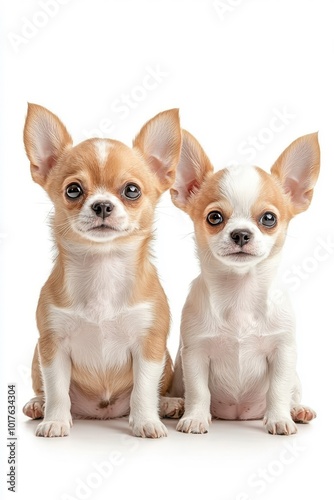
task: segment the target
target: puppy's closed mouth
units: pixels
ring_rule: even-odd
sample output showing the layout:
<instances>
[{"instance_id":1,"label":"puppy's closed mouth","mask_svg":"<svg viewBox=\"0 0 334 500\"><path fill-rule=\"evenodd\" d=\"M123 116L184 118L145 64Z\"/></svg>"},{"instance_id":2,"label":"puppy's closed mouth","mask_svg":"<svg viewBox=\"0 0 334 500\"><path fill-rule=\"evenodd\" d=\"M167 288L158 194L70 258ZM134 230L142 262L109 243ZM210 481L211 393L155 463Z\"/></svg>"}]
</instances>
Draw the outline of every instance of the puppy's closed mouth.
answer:
<instances>
[{"instance_id":1,"label":"puppy's closed mouth","mask_svg":"<svg viewBox=\"0 0 334 500\"><path fill-rule=\"evenodd\" d=\"M226 257L245 257L243 256L250 257L255 257L257 256L253 254L248 252L240 251L236 251L238 252L233 252L225 254Z\"/></svg>"},{"instance_id":2,"label":"puppy's closed mouth","mask_svg":"<svg viewBox=\"0 0 334 500\"><path fill-rule=\"evenodd\" d=\"M92 227L87 230L88 231L97 231L102 232L115 231L119 231L119 229L113 226L111 226L104 224L100 224L102 225Z\"/></svg>"},{"instance_id":3,"label":"puppy's closed mouth","mask_svg":"<svg viewBox=\"0 0 334 500\"><path fill-rule=\"evenodd\" d=\"M109 239L113 237L124 235L129 233L130 228L115 225L111 225L104 223L100 223L99 225L95 225L84 228L80 228L80 232L85 234L89 238L97 238L98 240L103 239Z\"/></svg>"},{"instance_id":4,"label":"puppy's closed mouth","mask_svg":"<svg viewBox=\"0 0 334 500\"><path fill-rule=\"evenodd\" d=\"M232 252L224 255L223 257L233 259L231 260L240 261L250 260L252 259L259 258L259 255L252 253L242 251L238 251L236 252Z\"/></svg>"},{"instance_id":5,"label":"puppy's closed mouth","mask_svg":"<svg viewBox=\"0 0 334 500\"><path fill-rule=\"evenodd\" d=\"M241 251L237 251L239 252L233 252L227 255L239 256L243 255L248 256L254 256L254 254L247 252Z\"/></svg>"}]
</instances>

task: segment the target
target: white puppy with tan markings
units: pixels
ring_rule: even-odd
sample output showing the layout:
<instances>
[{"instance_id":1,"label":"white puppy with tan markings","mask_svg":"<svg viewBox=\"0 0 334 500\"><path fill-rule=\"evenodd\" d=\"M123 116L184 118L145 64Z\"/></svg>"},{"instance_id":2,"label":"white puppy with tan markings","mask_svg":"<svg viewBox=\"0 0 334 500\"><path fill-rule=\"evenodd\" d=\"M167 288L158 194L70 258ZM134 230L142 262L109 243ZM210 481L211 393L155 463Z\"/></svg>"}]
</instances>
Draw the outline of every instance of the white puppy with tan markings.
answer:
<instances>
[{"instance_id":1,"label":"white puppy with tan markings","mask_svg":"<svg viewBox=\"0 0 334 500\"><path fill-rule=\"evenodd\" d=\"M257 167L230 167L214 173L212 165L196 139L185 131L183 135L183 145L175 183L171 192L175 205L187 212L193 220L201 273L193 283L183 310L181 330L181 344L176 363L172 394L182 396L185 390L185 413L176 427L180 432L203 433L208 431L211 416L222 419L263 419L267 431L272 434L294 434L297 430L295 422L307 423L315 417L315 411L300 404L300 386L296 371L295 321L291 306L285 292L277 293L276 273L289 222L297 214L309 208L319 171L320 155L317 134L306 135L293 142L281 155L272 167L270 174Z\"/></svg>"},{"instance_id":2,"label":"white puppy with tan markings","mask_svg":"<svg viewBox=\"0 0 334 500\"><path fill-rule=\"evenodd\" d=\"M169 310L166 298L150 258L150 249L154 211L160 195L172 185L181 147L181 133L177 109L160 113L144 125L130 148L120 142L108 139L89 139L73 147L71 138L62 122L53 113L38 105L29 105L24 134L25 147L30 161L33 180L44 188L54 204L52 227L57 251L57 255L52 273L42 289L37 310L37 322L40 334L32 366L33 385L36 396L24 406L24 413L31 418L45 418L37 427L37 435L47 437L65 436L69 434L72 418L88 418L105 419L130 415L130 425L135 436L155 438L165 436L167 432L158 415L160 391L160 416L177 416L182 409L182 401L164 397L172 380L172 362L166 347L166 341L169 329Z\"/></svg>"}]
</instances>

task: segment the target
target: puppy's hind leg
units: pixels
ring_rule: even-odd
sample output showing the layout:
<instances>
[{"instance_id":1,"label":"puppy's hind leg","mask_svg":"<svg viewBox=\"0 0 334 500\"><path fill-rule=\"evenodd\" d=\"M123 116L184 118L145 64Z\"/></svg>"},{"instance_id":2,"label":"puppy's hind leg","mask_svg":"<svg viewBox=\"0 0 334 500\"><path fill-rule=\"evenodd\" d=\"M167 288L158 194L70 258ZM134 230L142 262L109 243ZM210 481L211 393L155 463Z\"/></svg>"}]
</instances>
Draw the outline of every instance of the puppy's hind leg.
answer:
<instances>
[{"instance_id":1,"label":"puppy's hind leg","mask_svg":"<svg viewBox=\"0 0 334 500\"><path fill-rule=\"evenodd\" d=\"M291 406L291 417L295 423L308 423L316 417L316 412L311 408L300 403L301 397L301 385L299 380L297 376L297 380L293 395Z\"/></svg>"},{"instance_id":2,"label":"puppy's hind leg","mask_svg":"<svg viewBox=\"0 0 334 500\"><path fill-rule=\"evenodd\" d=\"M303 405L297 405L291 409L291 416L294 422L299 423L308 423L315 418L316 418L316 412L311 408L307 406Z\"/></svg>"},{"instance_id":3,"label":"puppy's hind leg","mask_svg":"<svg viewBox=\"0 0 334 500\"><path fill-rule=\"evenodd\" d=\"M31 399L31 400L25 404L23 408L23 412L24 414L32 419L40 419L44 418L44 405L45 405L43 396L37 396L32 398Z\"/></svg>"},{"instance_id":4,"label":"puppy's hind leg","mask_svg":"<svg viewBox=\"0 0 334 500\"><path fill-rule=\"evenodd\" d=\"M176 361L174 371L173 368L173 364L168 351L167 354L165 368L162 382L160 399L159 404L159 414L160 418L171 418L178 419L184 414L184 399L181 397L177 397L183 395L183 391L175 391L175 385L176 377L181 377L181 383L182 381L182 371L181 367ZM180 374L177 372L181 370Z\"/></svg>"},{"instance_id":5,"label":"puppy's hind leg","mask_svg":"<svg viewBox=\"0 0 334 500\"><path fill-rule=\"evenodd\" d=\"M181 361L180 347L176 356L175 363L170 386L167 393L174 397L184 397L184 391L185 393L184 387L183 378L182 359Z\"/></svg>"},{"instance_id":6,"label":"puppy's hind leg","mask_svg":"<svg viewBox=\"0 0 334 500\"><path fill-rule=\"evenodd\" d=\"M42 376L39 365L37 346L36 346L33 358L32 367L32 375L33 387L36 397L34 397L28 402L27 402L23 408L23 413L30 418L35 419L40 419L44 417L44 408L45 404L43 388L42 380Z\"/></svg>"},{"instance_id":7,"label":"puppy's hind leg","mask_svg":"<svg viewBox=\"0 0 334 500\"><path fill-rule=\"evenodd\" d=\"M160 418L171 418L178 419L183 415L184 411L184 399L182 398L173 397L165 396L160 396L160 408L159 412Z\"/></svg>"}]
</instances>

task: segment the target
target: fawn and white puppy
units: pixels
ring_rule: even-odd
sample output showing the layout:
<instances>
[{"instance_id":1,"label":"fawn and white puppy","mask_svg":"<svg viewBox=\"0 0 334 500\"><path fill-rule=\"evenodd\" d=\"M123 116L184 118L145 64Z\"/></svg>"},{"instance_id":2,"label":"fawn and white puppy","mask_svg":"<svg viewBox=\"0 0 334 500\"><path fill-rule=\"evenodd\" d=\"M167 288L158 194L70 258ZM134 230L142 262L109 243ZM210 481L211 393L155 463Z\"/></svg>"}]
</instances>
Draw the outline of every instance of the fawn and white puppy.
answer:
<instances>
[{"instance_id":1,"label":"fawn and white puppy","mask_svg":"<svg viewBox=\"0 0 334 500\"><path fill-rule=\"evenodd\" d=\"M278 293L275 277L289 222L297 214L306 210L309 206L319 171L320 155L317 134L306 135L293 142L281 155L272 167L270 175L258 167L229 167L214 173L210 161L196 139L185 131L183 135L183 144L175 182L171 194L175 205L188 213L193 221L201 273L194 281L184 307L182 317L180 350L176 361L173 394L182 395L184 378L185 400L185 413L176 427L180 432L206 433L212 417L224 419L263 419L268 432L272 434L294 434L297 430L295 422L308 422L315 417L314 411L300 404L300 387L296 372L295 320L289 301L285 293Z\"/></svg>"},{"instance_id":2,"label":"fawn and white puppy","mask_svg":"<svg viewBox=\"0 0 334 500\"><path fill-rule=\"evenodd\" d=\"M177 109L160 113L143 126L130 148L118 141L107 139L89 139L73 147L71 137L62 123L54 114L39 105L31 104L28 109L24 132L25 148L30 161L33 180L44 188L54 205L52 226L57 255L51 275L42 289L37 310L37 322L40 335L32 366L33 388L37 396L24 406L24 413L31 418L45 418L37 427L37 436L52 437L68 435L73 418L87 418L106 419L130 414L129 421L134 435L154 438L166 435L166 428L159 418L159 394L164 395L172 381L172 362L165 345L169 328L169 310L166 298L150 258L150 248L154 210L161 194L172 185L181 147L181 133ZM161 416L177 416L181 400L161 398Z\"/></svg>"}]
</instances>

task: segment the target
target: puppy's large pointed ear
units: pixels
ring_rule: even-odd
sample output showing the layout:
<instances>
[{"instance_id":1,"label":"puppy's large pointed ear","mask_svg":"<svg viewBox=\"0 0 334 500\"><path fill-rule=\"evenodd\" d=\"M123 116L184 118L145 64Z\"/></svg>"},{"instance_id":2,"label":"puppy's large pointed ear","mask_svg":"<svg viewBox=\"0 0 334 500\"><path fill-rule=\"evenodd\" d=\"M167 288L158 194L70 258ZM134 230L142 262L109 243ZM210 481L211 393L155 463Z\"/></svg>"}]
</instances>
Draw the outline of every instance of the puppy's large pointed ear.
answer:
<instances>
[{"instance_id":1,"label":"puppy's large pointed ear","mask_svg":"<svg viewBox=\"0 0 334 500\"><path fill-rule=\"evenodd\" d=\"M66 147L72 145L72 139L65 127L58 117L45 108L35 104L28 104L28 111L24 129L24 141L26 152L31 164L31 174L35 182L43 186L51 169L52 169L63 151Z\"/></svg>"},{"instance_id":2,"label":"puppy's large pointed ear","mask_svg":"<svg viewBox=\"0 0 334 500\"><path fill-rule=\"evenodd\" d=\"M166 191L173 184L175 177L175 172L180 153L181 145L181 133L179 115L178 109L172 109L160 113L146 123L135 138L132 145L141 152L157 179L160 187L161 192Z\"/></svg>"},{"instance_id":3,"label":"puppy's large pointed ear","mask_svg":"<svg viewBox=\"0 0 334 500\"><path fill-rule=\"evenodd\" d=\"M182 146L180 158L176 173L176 179L171 191L172 202L178 207L186 211L189 203L193 196L197 192L207 175L213 172L213 167L203 149L195 138L188 132L184 130L182 132Z\"/></svg>"},{"instance_id":4,"label":"puppy's large pointed ear","mask_svg":"<svg viewBox=\"0 0 334 500\"><path fill-rule=\"evenodd\" d=\"M279 179L285 191L290 197L293 215L295 215L306 210L309 206L311 202L313 194L313 189L316 183L319 173L320 165L320 151L317 133L313 133L301 137L294 141L279 157L271 169L271 173Z\"/></svg>"}]
</instances>

